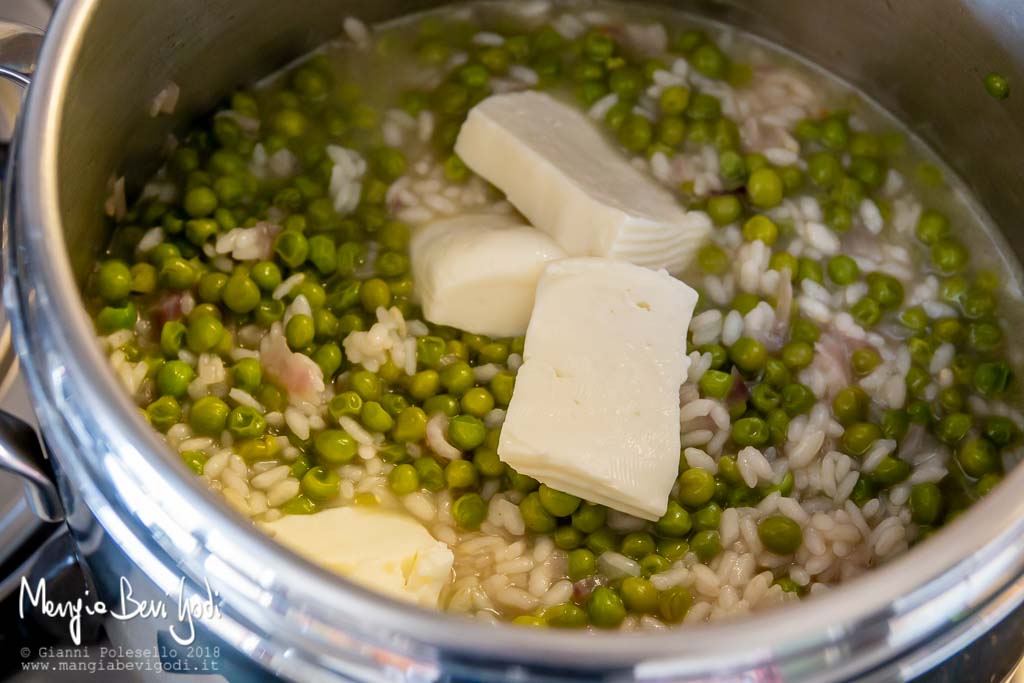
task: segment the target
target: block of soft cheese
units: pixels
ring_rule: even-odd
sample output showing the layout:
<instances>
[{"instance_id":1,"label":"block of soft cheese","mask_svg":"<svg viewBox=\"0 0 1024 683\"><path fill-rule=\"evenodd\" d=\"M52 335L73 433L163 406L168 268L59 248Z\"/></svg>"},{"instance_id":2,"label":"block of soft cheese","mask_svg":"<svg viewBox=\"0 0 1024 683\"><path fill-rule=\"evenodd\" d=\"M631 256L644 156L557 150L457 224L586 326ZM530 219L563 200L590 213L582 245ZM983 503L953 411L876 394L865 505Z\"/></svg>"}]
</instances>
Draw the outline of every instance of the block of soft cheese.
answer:
<instances>
[{"instance_id":1,"label":"block of soft cheese","mask_svg":"<svg viewBox=\"0 0 1024 683\"><path fill-rule=\"evenodd\" d=\"M698 296L694 290L666 273L603 258L569 258L548 265L538 284L535 306L526 336L524 357L499 439L498 454L509 466L554 488L650 521L663 516L678 469L680 450L680 416L679 389L687 374L686 333Z\"/></svg>"},{"instance_id":2,"label":"block of soft cheese","mask_svg":"<svg viewBox=\"0 0 1024 683\"><path fill-rule=\"evenodd\" d=\"M548 235L522 223L521 219L506 215L474 214L439 220L422 227L414 234L410 244L411 260L417 295L426 319L434 323L448 325L474 333L497 337L521 336L525 333L533 305L537 280L548 262L566 255Z\"/></svg>"},{"instance_id":3,"label":"block of soft cheese","mask_svg":"<svg viewBox=\"0 0 1024 683\"><path fill-rule=\"evenodd\" d=\"M433 538L419 522L406 514L367 506L352 506L327 509L310 515L286 515L263 526L275 540L311 561L352 581L390 597L427 607L437 608L441 591L450 578L454 557L447 545Z\"/></svg>"},{"instance_id":4,"label":"block of soft cheese","mask_svg":"<svg viewBox=\"0 0 1024 683\"><path fill-rule=\"evenodd\" d=\"M666 188L631 165L624 154L611 145L584 114L544 93L529 91L490 96L472 109L460 131L454 150L472 170L502 190L510 202L536 227L548 233L570 256L602 256L679 273L692 259L713 226L704 212L686 211Z\"/></svg>"}]
</instances>

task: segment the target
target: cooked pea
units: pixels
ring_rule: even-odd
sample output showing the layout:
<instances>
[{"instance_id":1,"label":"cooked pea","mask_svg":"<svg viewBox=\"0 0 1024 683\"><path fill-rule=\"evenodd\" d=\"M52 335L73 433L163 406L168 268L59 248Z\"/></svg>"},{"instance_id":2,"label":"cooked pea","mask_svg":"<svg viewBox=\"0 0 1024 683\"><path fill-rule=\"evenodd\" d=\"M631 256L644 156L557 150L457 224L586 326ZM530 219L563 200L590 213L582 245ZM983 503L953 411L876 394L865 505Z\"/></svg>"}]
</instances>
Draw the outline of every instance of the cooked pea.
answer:
<instances>
[{"instance_id":1,"label":"cooked pea","mask_svg":"<svg viewBox=\"0 0 1024 683\"><path fill-rule=\"evenodd\" d=\"M905 461L899 458L891 456L887 456L877 465L874 471L869 474L874 483L881 489L888 488L904 481L910 476L911 470L910 465Z\"/></svg>"},{"instance_id":2,"label":"cooked pea","mask_svg":"<svg viewBox=\"0 0 1024 683\"><path fill-rule=\"evenodd\" d=\"M733 424L731 434L734 442L741 447L752 446L760 447L766 445L769 441L771 437L769 428L766 422L762 418L756 417L745 417L738 420Z\"/></svg>"},{"instance_id":3,"label":"cooked pea","mask_svg":"<svg viewBox=\"0 0 1024 683\"><path fill-rule=\"evenodd\" d=\"M784 191L782 179L776 171L770 168L760 168L750 174L747 183L747 192L751 202L756 206L762 209L769 209L775 207L781 202ZM762 241L771 244L767 239Z\"/></svg>"},{"instance_id":4,"label":"cooked pea","mask_svg":"<svg viewBox=\"0 0 1024 683\"><path fill-rule=\"evenodd\" d=\"M495 403L494 398L487 389L480 387L476 387L466 391L461 398L460 403L463 412L476 417L482 418L493 409Z\"/></svg>"},{"instance_id":5,"label":"cooked pea","mask_svg":"<svg viewBox=\"0 0 1024 683\"><path fill-rule=\"evenodd\" d=\"M440 372L440 380L445 389L451 393L460 396L466 393L475 384L475 378L472 369L467 362L458 361L443 368Z\"/></svg>"},{"instance_id":6,"label":"cooked pea","mask_svg":"<svg viewBox=\"0 0 1024 683\"><path fill-rule=\"evenodd\" d=\"M655 551L655 542L652 536L645 532L633 532L626 535L622 540L619 547L619 551L623 554L635 560L638 560Z\"/></svg>"},{"instance_id":7,"label":"cooked pea","mask_svg":"<svg viewBox=\"0 0 1024 683\"><path fill-rule=\"evenodd\" d=\"M111 260L103 263L96 275L96 289L99 295L106 301L112 303L120 302L130 294L132 287L132 272L124 262L117 260Z\"/></svg>"},{"instance_id":8,"label":"cooked pea","mask_svg":"<svg viewBox=\"0 0 1024 683\"><path fill-rule=\"evenodd\" d=\"M716 370L708 370L702 376L698 383L702 395L721 399L727 396L731 390L733 385L733 378L731 374Z\"/></svg>"},{"instance_id":9,"label":"cooked pea","mask_svg":"<svg viewBox=\"0 0 1024 683\"><path fill-rule=\"evenodd\" d=\"M757 526L759 538L766 548L772 552L781 555L787 555L796 551L803 542L803 534L800 525L788 517L781 515L774 515L762 519Z\"/></svg>"},{"instance_id":10,"label":"cooked pea","mask_svg":"<svg viewBox=\"0 0 1024 683\"><path fill-rule=\"evenodd\" d=\"M763 369L767 358L765 347L758 340L748 337L741 337L730 347L729 354L731 361L741 370L748 373L756 373Z\"/></svg>"},{"instance_id":11,"label":"cooked pea","mask_svg":"<svg viewBox=\"0 0 1024 683\"><path fill-rule=\"evenodd\" d=\"M1010 90L1009 80L1004 76L996 72L991 72L986 75L984 79L984 86L987 93L993 98L999 100L1004 100L1009 96Z\"/></svg>"},{"instance_id":12,"label":"cooked pea","mask_svg":"<svg viewBox=\"0 0 1024 683\"><path fill-rule=\"evenodd\" d=\"M692 468L684 471L679 477L678 485L679 489L678 499L682 504L692 508L697 508L711 500L715 492L715 483L714 476L706 470L696 468Z\"/></svg>"},{"instance_id":13,"label":"cooked pea","mask_svg":"<svg viewBox=\"0 0 1024 683\"><path fill-rule=\"evenodd\" d=\"M833 257L828 261L827 270L830 279L838 285L843 286L851 284L856 281L860 274L859 268L856 262L851 257L844 255L838 255Z\"/></svg>"},{"instance_id":14,"label":"cooked pea","mask_svg":"<svg viewBox=\"0 0 1024 683\"><path fill-rule=\"evenodd\" d=\"M877 367L881 362L881 358L875 350L870 348L863 348L855 350L851 357L851 364L856 375L861 376L867 375Z\"/></svg>"},{"instance_id":15,"label":"cooked pea","mask_svg":"<svg viewBox=\"0 0 1024 683\"><path fill-rule=\"evenodd\" d=\"M413 465L407 464L399 464L388 474L388 484L392 491L398 495L405 495L416 491L420 488L419 474Z\"/></svg>"},{"instance_id":16,"label":"cooked pea","mask_svg":"<svg viewBox=\"0 0 1024 683\"><path fill-rule=\"evenodd\" d=\"M754 386L751 390L750 401L757 410L763 413L768 414L777 408L781 402L781 394L765 382Z\"/></svg>"},{"instance_id":17,"label":"cooked pea","mask_svg":"<svg viewBox=\"0 0 1024 683\"><path fill-rule=\"evenodd\" d=\"M979 478L987 474L997 471L1000 466L999 455L994 445L984 437L976 436L961 442L957 450L957 459L965 472L972 477Z\"/></svg>"},{"instance_id":18,"label":"cooked pea","mask_svg":"<svg viewBox=\"0 0 1024 683\"><path fill-rule=\"evenodd\" d=\"M195 353L206 353L218 346L225 332L221 321L211 315L201 315L189 321L186 334L187 347Z\"/></svg>"},{"instance_id":19,"label":"cooked pea","mask_svg":"<svg viewBox=\"0 0 1024 683\"><path fill-rule=\"evenodd\" d=\"M851 307L850 312L855 321L862 327L869 328L877 324L881 317L881 308L878 301L869 296L865 296L858 301Z\"/></svg>"},{"instance_id":20,"label":"cooked pea","mask_svg":"<svg viewBox=\"0 0 1024 683\"><path fill-rule=\"evenodd\" d=\"M618 131L618 138L621 145L632 152L640 152L646 149L651 142L653 135L652 126L646 118L638 114L630 114L624 120Z\"/></svg>"},{"instance_id":21,"label":"cooked pea","mask_svg":"<svg viewBox=\"0 0 1024 683\"><path fill-rule=\"evenodd\" d=\"M918 239L925 244L930 246L935 244L946 237L949 233L950 227L948 218L944 214L931 209L922 212L915 227L915 234Z\"/></svg>"},{"instance_id":22,"label":"cooked pea","mask_svg":"<svg viewBox=\"0 0 1024 683\"><path fill-rule=\"evenodd\" d=\"M851 386L842 389L838 392L833 400L832 407L833 413L839 422L845 426L864 421L867 416L867 411L870 400L865 391L859 387Z\"/></svg>"},{"instance_id":23,"label":"cooked pea","mask_svg":"<svg viewBox=\"0 0 1024 683\"><path fill-rule=\"evenodd\" d=\"M791 341L782 348L781 353L782 359L786 366L794 370L800 370L810 365L813 360L814 354L814 350L812 345L806 342L800 341Z\"/></svg>"},{"instance_id":24,"label":"cooked pea","mask_svg":"<svg viewBox=\"0 0 1024 683\"><path fill-rule=\"evenodd\" d=\"M822 269L819 263L812 259L805 257L799 257L798 262L797 282L807 279L820 284L824 282L824 277Z\"/></svg>"},{"instance_id":25,"label":"cooked pea","mask_svg":"<svg viewBox=\"0 0 1024 683\"><path fill-rule=\"evenodd\" d=\"M448 440L457 448L464 451L471 450L482 444L486 436L486 429L480 419L471 415L461 414L450 419L448 427Z\"/></svg>"},{"instance_id":26,"label":"cooked pea","mask_svg":"<svg viewBox=\"0 0 1024 683\"><path fill-rule=\"evenodd\" d=\"M333 466L344 464L351 461L356 455L358 450L358 442L342 429L326 429L316 434L313 443L314 450L320 461L326 465Z\"/></svg>"},{"instance_id":27,"label":"cooked pea","mask_svg":"<svg viewBox=\"0 0 1024 683\"><path fill-rule=\"evenodd\" d=\"M226 403L219 398L212 396L207 396L199 399L193 403L189 416L189 422L194 432L205 435L218 436L224 430L230 410Z\"/></svg>"},{"instance_id":28,"label":"cooked pea","mask_svg":"<svg viewBox=\"0 0 1024 683\"><path fill-rule=\"evenodd\" d=\"M577 497L551 488L542 483L538 491L540 501L546 511L556 517L566 517L572 514L579 507L581 500Z\"/></svg>"},{"instance_id":29,"label":"cooked pea","mask_svg":"<svg viewBox=\"0 0 1024 683\"><path fill-rule=\"evenodd\" d=\"M462 495L452 503L452 516L457 524L463 529L472 530L478 529L486 517L487 511L487 504L478 493L469 492Z\"/></svg>"},{"instance_id":30,"label":"cooked pea","mask_svg":"<svg viewBox=\"0 0 1024 683\"><path fill-rule=\"evenodd\" d=\"M437 492L444 488L445 484L444 470L437 461L431 457L421 457L413 461L413 465L417 472L422 487L431 492Z\"/></svg>"},{"instance_id":31,"label":"cooked pea","mask_svg":"<svg viewBox=\"0 0 1024 683\"><path fill-rule=\"evenodd\" d=\"M658 612L663 621L670 624L676 624L681 622L689 611L693 603L693 597L688 589L680 586L673 586L661 592L658 599Z\"/></svg>"},{"instance_id":32,"label":"cooked pea","mask_svg":"<svg viewBox=\"0 0 1024 683\"><path fill-rule=\"evenodd\" d=\"M156 381L159 394L179 398L185 395L189 384L195 377L195 372L189 364L179 360L170 360L163 364L158 372Z\"/></svg>"},{"instance_id":33,"label":"cooked pea","mask_svg":"<svg viewBox=\"0 0 1024 683\"><path fill-rule=\"evenodd\" d=\"M851 455L860 456L864 455L878 439L882 438L882 434L881 430L877 425L867 422L860 422L849 425L844 431L841 441L842 446L845 451Z\"/></svg>"},{"instance_id":34,"label":"cooked pea","mask_svg":"<svg viewBox=\"0 0 1024 683\"><path fill-rule=\"evenodd\" d=\"M1012 372L1005 361L993 361L978 364L974 372L973 379L974 386L982 395L990 397L999 395L1006 391L1012 378Z\"/></svg>"},{"instance_id":35,"label":"cooked pea","mask_svg":"<svg viewBox=\"0 0 1024 683\"><path fill-rule=\"evenodd\" d=\"M902 285L895 277L879 272L872 272L867 275L867 282L869 286L869 295L884 309L893 309L902 304L904 297L904 290Z\"/></svg>"},{"instance_id":36,"label":"cooked pea","mask_svg":"<svg viewBox=\"0 0 1024 683\"><path fill-rule=\"evenodd\" d=\"M692 527L692 523L688 512L684 508L674 501L669 500L666 512L657 522L655 527L658 534L662 536L677 538L684 538L690 531Z\"/></svg>"},{"instance_id":37,"label":"cooked pea","mask_svg":"<svg viewBox=\"0 0 1024 683\"><path fill-rule=\"evenodd\" d=\"M588 617L587 612L582 608L571 602L568 602L546 608L543 613L545 619L549 625L558 628L581 628L587 625Z\"/></svg>"},{"instance_id":38,"label":"cooked pea","mask_svg":"<svg viewBox=\"0 0 1024 683\"><path fill-rule=\"evenodd\" d=\"M842 175L842 168L838 159L832 154L825 152L819 152L810 157L808 161L808 175L812 183L821 188L831 188Z\"/></svg>"},{"instance_id":39,"label":"cooked pea","mask_svg":"<svg viewBox=\"0 0 1024 683\"><path fill-rule=\"evenodd\" d=\"M614 589L603 586L598 586L592 592L586 606L587 612L591 623L598 628L617 628L626 617L626 609L621 598Z\"/></svg>"},{"instance_id":40,"label":"cooked pea","mask_svg":"<svg viewBox=\"0 0 1024 683\"><path fill-rule=\"evenodd\" d=\"M663 114L670 116L679 115L685 111L690 101L690 90L684 86L676 85L665 88L659 97L659 107Z\"/></svg>"},{"instance_id":41,"label":"cooked pea","mask_svg":"<svg viewBox=\"0 0 1024 683\"><path fill-rule=\"evenodd\" d=\"M394 419L382 406L378 401L368 401L364 403L360 412L360 420L369 431L384 433L390 430L394 425Z\"/></svg>"},{"instance_id":42,"label":"cooked pea","mask_svg":"<svg viewBox=\"0 0 1024 683\"><path fill-rule=\"evenodd\" d=\"M184 198L184 208L187 214L194 218L200 218L211 215L217 207L218 203L218 198L215 192L211 188L199 186L192 189L187 192Z\"/></svg>"},{"instance_id":43,"label":"cooked pea","mask_svg":"<svg viewBox=\"0 0 1024 683\"><path fill-rule=\"evenodd\" d=\"M1004 447L1016 441L1018 434L1018 429L1012 420L1008 418L1000 416L992 416L987 419L984 428L984 433L988 440L1000 447Z\"/></svg>"},{"instance_id":44,"label":"cooked pea","mask_svg":"<svg viewBox=\"0 0 1024 683\"><path fill-rule=\"evenodd\" d=\"M931 247L931 259L936 268L942 273L947 275L959 272L966 267L969 257L966 247L955 238L950 237L935 242Z\"/></svg>"},{"instance_id":45,"label":"cooked pea","mask_svg":"<svg viewBox=\"0 0 1024 683\"><path fill-rule=\"evenodd\" d=\"M572 526L583 533L588 534L597 530L605 524L607 511L603 506L587 502L583 502L572 515Z\"/></svg>"},{"instance_id":46,"label":"cooked pea","mask_svg":"<svg viewBox=\"0 0 1024 683\"><path fill-rule=\"evenodd\" d=\"M647 613L657 611L659 604L659 592L649 580L643 578L630 576L623 579L620 590L625 607L629 610L636 613Z\"/></svg>"},{"instance_id":47,"label":"cooked pea","mask_svg":"<svg viewBox=\"0 0 1024 683\"><path fill-rule=\"evenodd\" d=\"M995 473L989 473L981 477L975 485L975 492L978 497L982 497L986 495L1002 481L1002 475Z\"/></svg>"},{"instance_id":48,"label":"cooked pea","mask_svg":"<svg viewBox=\"0 0 1024 683\"><path fill-rule=\"evenodd\" d=\"M519 506L526 529L532 533L540 533L545 534L553 532L556 527L556 519L545 509L537 492L532 492L525 496Z\"/></svg>"},{"instance_id":49,"label":"cooked pea","mask_svg":"<svg viewBox=\"0 0 1024 683\"><path fill-rule=\"evenodd\" d=\"M935 432L939 439L948 445L954 445L964 438L972 426L973 421L970 415L965 413L952 413L942 418L936 426Z\"/></svg>"},{"instance_id":50,"label":"cooked pea","mask_svg":"<svg viewBox=\"0 0 1024 683\"><path fill-rule=\"evenodd\" d=\"M587 549L583 548L578 548L569 552L568 557L568 575L571 581L575 581L595 574L597 570L596 559L594 553Z\"/></svg>"},{"instance_id":51,"label":"cooked pea","mask_svg":"<svg viewBox=\"0 0 1024 683\"><path fill-rule=\"evenodd\" d=\"M707 563L719 555L722 551L721 539L718 531L712 530L705 530L694 534L690 541L690 548L702 562Z\"/></svg>"},{"instance_id":52,"label":"cooked pea","mask_svg":"<svg viewBox=\"0 0 1024 683\"><path fill-rule=\"evenodd\" d=\"M759 240L769 246L773 245L778 237L778 227L771 219L762 214L757 214L746 221L742 228L742 233L745 240L751 242Z\"/></svg>"},{"instance_id":53,"label":"cooked pea","mask_svg":"<svg viewBox=\"0 0 1024 683\"><path fill-rule=\"evenodd\" d=\"M298 351L304 349L312 343L315 335L315 326L313 320L310 316L303 314L295 314L288 322L285 327L285 337L289 347L293 350Z\"/></svg>"}]
</instances>

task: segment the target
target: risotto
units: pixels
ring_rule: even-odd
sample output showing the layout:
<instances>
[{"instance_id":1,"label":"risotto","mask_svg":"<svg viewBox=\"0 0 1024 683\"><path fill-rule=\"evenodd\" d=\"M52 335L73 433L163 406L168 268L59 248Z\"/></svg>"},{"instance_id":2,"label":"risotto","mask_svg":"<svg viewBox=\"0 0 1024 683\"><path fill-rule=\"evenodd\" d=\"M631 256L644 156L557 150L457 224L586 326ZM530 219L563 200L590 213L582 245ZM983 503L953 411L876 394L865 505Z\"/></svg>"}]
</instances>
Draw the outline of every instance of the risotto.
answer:
<instances>
[{"instance_id":1,"label":"risotto","mask_svg":"<svg viewBox=\"0 0 1024 683\"><path fill-rule=\"evenodd\" d=\"M265 532L316 563L392 597L490 622L570 628L658 629L764 610L828 590L908 550L987 493L1016 460L1022 425L1011 378L1022 361L1003 337L1020 310L1015 276L960 188L921 146L849 87L748 36L675 14L600 4L530 2L464 5L371 28L349 18L344 37L253 87L242 88L175 142L162 168L127 206L119 178L106 205L115 234L88 287L100 344L143 415L200 481ZM152 104L155 117L173 111L179 85L169 84Z\"/></svg>"}]
</instances>

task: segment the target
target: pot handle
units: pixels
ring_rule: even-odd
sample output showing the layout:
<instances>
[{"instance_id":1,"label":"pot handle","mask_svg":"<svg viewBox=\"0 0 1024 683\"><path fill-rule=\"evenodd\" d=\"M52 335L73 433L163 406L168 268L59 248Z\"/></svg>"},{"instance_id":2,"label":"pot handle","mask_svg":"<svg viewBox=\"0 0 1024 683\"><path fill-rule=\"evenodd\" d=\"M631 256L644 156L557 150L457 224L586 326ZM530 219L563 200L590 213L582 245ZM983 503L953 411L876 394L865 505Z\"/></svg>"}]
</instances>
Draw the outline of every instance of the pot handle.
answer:
<instances>
[{"instance_id":1,"label":"pot handle","mask_svg":"<svg viewBox=\"0 0 1024 683\"><path fill-rule=\"evenodd\" d=\"M52 472L37 434L29 424L8 413L0 411L0 470L6 470L22 479L29 504L38 517L47 522L57 522L64 519L64 512ZM30 26L9 22L0 22L0 76L23 87L29 86L44 32ZM13 346L9 343L2 345L3 358L0 364L8 373L15 371Z\"/></svg>"}]
</instances>

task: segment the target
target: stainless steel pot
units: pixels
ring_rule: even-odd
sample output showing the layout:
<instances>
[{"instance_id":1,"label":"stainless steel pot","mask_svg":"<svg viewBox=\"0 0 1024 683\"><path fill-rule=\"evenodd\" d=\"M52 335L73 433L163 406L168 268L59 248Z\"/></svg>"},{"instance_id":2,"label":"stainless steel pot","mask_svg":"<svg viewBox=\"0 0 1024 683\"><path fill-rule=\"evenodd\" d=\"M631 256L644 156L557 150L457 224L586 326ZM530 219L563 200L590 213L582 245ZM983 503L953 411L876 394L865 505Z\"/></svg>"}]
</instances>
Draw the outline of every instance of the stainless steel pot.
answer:
<instances>
[{"instance_id":1,"label":"stainless steel pot","mask_svg":"<svg viewBox=\"0 0 1024 683\"><path fill-rule=\"evenodd\" d=\"M131 405L97 347L77 289L106 238L102 209L108 178L126 173L131 185L145 179L168 132L208 108L238 81L253 78L339 32L348 13L373 21L435 4L431 2L221 0L68 0L59 6L48 31L21 121L9 176L3 237L4 300L55 469L66 518L98 594L115 605L122 575L131 582L135 599L177 597L182 576L186 595L205 596L205 579L221 597L221 616L201 620L198 644L219 645L223 668L295 679L544 679L600 677L612 679L766 681L906 680L929 669L988 629L1024 599L1024 468L1011 473L1006 482L948 528L899 559L841 588L800 605L731 623L646 635L557 633L505 627L485 628L459 618L400 605L332 577L267 540L196 484L177 458L167 451ZM729 0L671 3L731 22L792 48L862 87L914 127L965 179L1019 254L1024 244L1016 222L1024 213L1024 97L995 105L979 84L983 73L997 69L1024 86L1024 3L994 0L912 0L821 3L817 0ZM169 628L183 629L171 613L168 618L114 622L111 637L116 643L139 648L168 642ZM56 518L61 512L45 474L30 460L32 444L7 442L1 458L31 477L39 508ZM171 79L183 87L175 116L149 118L149 102Z\"/></svg>"}]
</instances>

